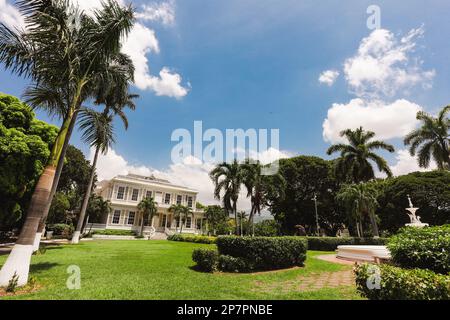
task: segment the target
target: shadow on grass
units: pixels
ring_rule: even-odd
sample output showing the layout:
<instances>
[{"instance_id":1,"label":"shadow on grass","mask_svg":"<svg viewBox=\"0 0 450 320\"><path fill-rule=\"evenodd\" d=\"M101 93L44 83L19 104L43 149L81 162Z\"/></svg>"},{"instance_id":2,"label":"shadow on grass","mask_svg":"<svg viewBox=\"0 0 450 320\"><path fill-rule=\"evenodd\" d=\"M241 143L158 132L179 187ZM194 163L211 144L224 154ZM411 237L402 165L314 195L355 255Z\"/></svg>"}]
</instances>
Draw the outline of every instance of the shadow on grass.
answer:
<instances>
[{"instance_id":1,"label":"shadow on grass","mask_svg":"<svg viewBox=\"0 0 450 320\"><path fill-rule=\"evenodd\" d=\"M57 263L53 263L44 262L40 263L32 264L30 267L30 271L34 273L39 273L39 272L48 270L57 266L61 264Z\"/></svg>"}]
</instances>

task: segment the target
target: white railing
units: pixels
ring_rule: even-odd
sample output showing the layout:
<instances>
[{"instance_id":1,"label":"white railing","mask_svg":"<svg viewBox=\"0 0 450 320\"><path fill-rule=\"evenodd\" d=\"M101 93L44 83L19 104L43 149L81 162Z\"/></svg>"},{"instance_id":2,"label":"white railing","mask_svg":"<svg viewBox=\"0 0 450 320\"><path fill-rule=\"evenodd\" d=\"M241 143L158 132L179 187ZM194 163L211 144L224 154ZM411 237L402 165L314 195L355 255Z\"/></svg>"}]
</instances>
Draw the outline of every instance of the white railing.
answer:
<instances>
[{"instance_id":1,"label":"white railing","mask_svg":"<svg viewBox=\"0 0 450 320\"><path fill-rule=\"evenodd\" d=\"M175 233L167 227L165 227L164 231L167 236L173 235Z\"/></svg>"}]
</instances>

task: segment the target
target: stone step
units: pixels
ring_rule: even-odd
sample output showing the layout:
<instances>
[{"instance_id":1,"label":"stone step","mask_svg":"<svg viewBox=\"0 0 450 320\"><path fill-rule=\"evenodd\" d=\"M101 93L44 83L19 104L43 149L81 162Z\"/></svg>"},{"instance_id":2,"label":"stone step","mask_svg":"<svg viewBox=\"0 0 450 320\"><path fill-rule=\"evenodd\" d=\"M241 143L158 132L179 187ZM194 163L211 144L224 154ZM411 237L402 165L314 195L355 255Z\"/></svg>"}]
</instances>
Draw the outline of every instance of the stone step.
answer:
<instances>
[{"instance_id":1,"label":"stone step","mask_svg":"<svg viewBox=\"0 0 450 320\"><path fill-rule=\"evenodd\" d=\"M155 232L152 238L150 239L153 240L167 240L167 235L165 233L161 232Z\"/></svg>"}]
</instances>

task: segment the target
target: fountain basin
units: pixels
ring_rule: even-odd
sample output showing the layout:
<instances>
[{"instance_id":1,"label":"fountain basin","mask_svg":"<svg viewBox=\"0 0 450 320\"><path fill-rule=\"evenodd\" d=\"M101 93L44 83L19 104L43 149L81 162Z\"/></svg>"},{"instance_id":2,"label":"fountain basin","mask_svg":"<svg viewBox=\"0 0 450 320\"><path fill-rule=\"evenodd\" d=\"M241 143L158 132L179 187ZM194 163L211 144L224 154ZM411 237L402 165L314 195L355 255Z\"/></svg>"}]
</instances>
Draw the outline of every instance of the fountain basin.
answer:
<instances>
[{"instance_id":1,"label":"fountain basin","mask_svg":"<svg viewBox=\"0 0 450 320\"><path fill-rule=\"evenodd\" d=\"M389 260L391 257L390 253L386 246L368 245L341 245L337 247L337 258L342 259L348 260L355 261L373 262L378 263L384 260Z\"/></svg>"}]
</instances>

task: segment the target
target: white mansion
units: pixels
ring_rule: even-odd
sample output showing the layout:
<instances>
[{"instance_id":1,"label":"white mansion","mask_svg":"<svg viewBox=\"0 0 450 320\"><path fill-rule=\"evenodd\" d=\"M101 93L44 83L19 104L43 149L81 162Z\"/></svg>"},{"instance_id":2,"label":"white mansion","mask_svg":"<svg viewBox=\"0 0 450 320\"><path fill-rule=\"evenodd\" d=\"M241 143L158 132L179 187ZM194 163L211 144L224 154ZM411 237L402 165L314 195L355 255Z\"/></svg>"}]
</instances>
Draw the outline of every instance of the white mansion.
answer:
<instances>
[{"instance_id":1,"label":"white mansion","mask_svg":"<svg viewBox=\"0 0 450 320\"><path fill-rule=\"evenodd\" d=\"M96 193L105 199L110 201L112 210L107 217L105 216L102 224L89 224L92 229L111 229L139 231L142 221L142 217L137 208L140 201L146 197L153 197L157 204L158 212L153 218L151 222L144 220L145 227L145 231L152 229L159 233L171 234L180 229L180 219L174 219L173 215L168 210L171 205L176 204L181 204L192 208L193 215L187 217L183 228L183 233L201 233L205 226L203 211L196 208L196 200L198 192L189 188L172 184L166 180L156 178L152 176L147 177L133 174L129 174L125 176L121 175L115 177L110 180L101 181L97 186Z\"/></svg>"}]
</instances>

